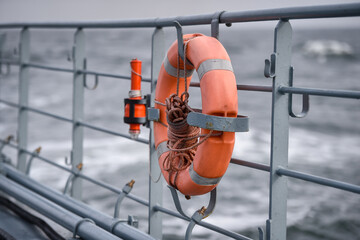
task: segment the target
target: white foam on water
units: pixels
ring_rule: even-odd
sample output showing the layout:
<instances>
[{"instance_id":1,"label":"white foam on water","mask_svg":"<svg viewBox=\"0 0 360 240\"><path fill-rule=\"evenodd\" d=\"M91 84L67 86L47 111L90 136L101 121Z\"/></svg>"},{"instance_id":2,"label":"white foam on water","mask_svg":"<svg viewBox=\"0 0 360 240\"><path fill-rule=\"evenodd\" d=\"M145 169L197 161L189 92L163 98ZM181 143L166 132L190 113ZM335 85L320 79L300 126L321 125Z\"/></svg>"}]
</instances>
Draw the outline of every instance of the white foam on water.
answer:
<instances>
[{"instance_id":1,"label":"white foam on water","mask_svg":"<svg viewBox=\"0 0 360 240\"><path fill-rule=\"evenodd\" d=\"M305 54L313 55L326 56L332 55L336 56L347 55L351 55L355 54L353 49L348 43L334 40L309 40L304 44L303 49Z\"/></svg>"},{"instance_id":2,"label":"white foam on water","mask_svg":"<svg viewBox=\"0 0 360 240\"><path fill-rule=\"evenodd\" d=\"M235 133L235 143L232 157L250 161L263 162L267 161L267 158L263 156L269 156L270 150L270 135L269 133L254 130L244 133Z\"/></svg>"},{"instance_id":3,"label":"white foam on water","mask_svg":"<svg viewBox=\"0 0 360 240\"><path fill-rule=\"evenodd\" d=\"M53 104L62 102L63 101L63 97L59 95L53 94L49 96L47 94L46 96L40 95L36 95L31 99L31 103L32 107L45 107Z\"/></svg>"},{"instance_id":4,"label":"white foam on water","mask_svg":"<svg viewBox=\"0 0 360 240\"><path fill-rule=\"evenodd\" d=\"M290 132L289 145L289 162L293 162L300 161L305 164L331 163L335 167L346 167L341 160L345 160L357 156L360 145L360 140L359 136L346 134L342 135L335 135L316 132L311 132L297 128L292 128Z\"/></svg>"},{"instance_id":5,"label":"white foam on water","mask_svg":"<svg viewBox=\"0 0 360 240\"><path fill-rule=\"evenodd\" d=\"M342 57L352 56L355 54L354 50L351 45L345 42L338 41L334 40L308 40L304 45L302 49L304 55L317 57L318 61L322 62L326 62L328 57L339 57L344 56Z\"/></svg>"}]
</instances>

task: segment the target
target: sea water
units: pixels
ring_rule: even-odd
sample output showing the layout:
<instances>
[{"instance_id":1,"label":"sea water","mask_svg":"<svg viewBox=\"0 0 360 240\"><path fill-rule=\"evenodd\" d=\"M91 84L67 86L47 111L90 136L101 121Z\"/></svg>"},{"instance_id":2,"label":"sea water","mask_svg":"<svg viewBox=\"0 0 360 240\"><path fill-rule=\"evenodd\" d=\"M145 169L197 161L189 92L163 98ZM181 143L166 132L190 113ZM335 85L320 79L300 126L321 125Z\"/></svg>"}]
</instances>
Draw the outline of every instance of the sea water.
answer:
<instances>
[{"instance_id":1,"label":"sea water","mask_svg":"<svg viewBox=\"0 0 360 240\"><path fill-rule=\"evenodd\" d=\"M302 119L290 119L289 167L303 172L360 185L360 100L310 96L310 111L307 117ZM294 68L294 85L302 87L353 90L360 90L360 33L358 29L293 29L292 64ZM360 239L360 195L297 180L290 179L288 185L288 239ZM235 165L230 165L218 188L217 205L213 215L203 220L257 239L259 226L264 229L268 213L269 173ZM149 151L147 145L87 129L84 129L84 174L112 184L120 188L132 179L136 181L132 193L148 199L149 163ZM150 78L151 44L152 30L147 29L133 30L85 30L87 63L88 69L130 76L130 62L134 57L143 61L143 76ZM230 55L238 84L271 85L273 80L263 77L264 60L273 52L273 28L252 30L235 26L231 28L221 28L220 40ZM270 143L271 93L238 91L239 114L250 116L250 132L237 134L233 157L269 165ZM127 134L128 126L123 123L124 101L131 86L128 80L99 77L99 85L96 90L85 90L85 122ZM29 106L70 118L72 114L72 74L31 69L29 74L30 82ZM29 150L42 146L41 155L65 166L65 158L70 156L71 144L71 124L29 112ZM45 65L72 68L71 52L74 31L66 30L51 31L31 30L31 61ZM62 192L69 174L35 159L30 173L31 177ZM112 215L117 196L113 193L84 181L83 200L93 207ZM0 103L0 135L2 139L10 134L17 135L17 110ZM10 76L0 78L0 98L14 102L18 101L18 67L12 67ZM127 199L123 202L120 212L121 219L133 214L140 219L139 229L147 231L147 208ZM187 225L185 221L164 215L164 239L183 239ZM17 46L19 38L18 31L10 30L7 34L4 56L8 58L18 58ZM188 215L207 204L208 195L186 200L181 196L182 207ZM225 237L196 225L193 239L225 239ZM197 87L190 90L190 106L201 108L200 91ZM169 191L164 183L163 195L164 206L175 210ZM172 29L165 29L166 50L176 38L176 32ZM209 28L205 27L184 28L185 33L198 32L209 34ZM301 111L301 97L294 96L294 111ZM16 152L7 147L3 151L13 158L15 164ZM148 83L142 83L143 94L149 93L150 87ZM141 138L148 138L149 130L142 128ZM87 76L87 83L91 86L94 82L94 76ZM159 176L150 176L155 182ZM195 75L193 81L199 81Z\"/></svg>"}]
</instances>

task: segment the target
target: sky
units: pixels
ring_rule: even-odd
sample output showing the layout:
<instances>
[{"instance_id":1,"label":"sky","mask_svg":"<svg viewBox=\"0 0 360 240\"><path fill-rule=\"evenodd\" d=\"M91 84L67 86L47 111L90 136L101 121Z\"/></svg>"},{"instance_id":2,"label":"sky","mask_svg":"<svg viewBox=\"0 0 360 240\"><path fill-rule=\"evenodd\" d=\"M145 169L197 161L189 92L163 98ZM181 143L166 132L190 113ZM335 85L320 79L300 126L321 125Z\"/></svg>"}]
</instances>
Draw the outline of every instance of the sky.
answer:
<instances>
[{"instance_id":1,"label":"sky","mask_svg":"<svg viewBox=\"0 0 360 240\"><path fill-rule=\"evenodd\" d=\"M0 0L0 23L11 22L38 21L62 21L97 20L117 20L133 18L172 17L183 15L195 15L215 12L224 10L227 11L240 11L262 9L282 8L286 7L319 5L360 2L360 0L184 0L180 1L166 0L63 0ZM351 26L353 27L360 26L360 18L356 17L357 18L333 19L331 25ZM329 22L316 21L314 25L320 25L329 26ZM307 21L303 26L314 26Z\"/></svg>"}]
</instances>

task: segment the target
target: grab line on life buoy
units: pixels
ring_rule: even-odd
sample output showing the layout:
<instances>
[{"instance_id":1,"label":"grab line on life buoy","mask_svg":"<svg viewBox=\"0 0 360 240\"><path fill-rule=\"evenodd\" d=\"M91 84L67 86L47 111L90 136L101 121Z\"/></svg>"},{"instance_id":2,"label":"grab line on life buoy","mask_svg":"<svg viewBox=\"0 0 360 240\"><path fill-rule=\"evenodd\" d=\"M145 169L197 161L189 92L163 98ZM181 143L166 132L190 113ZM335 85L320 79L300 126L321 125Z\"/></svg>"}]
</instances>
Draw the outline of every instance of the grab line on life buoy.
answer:
<instances>
[{"instance_id":1,"label":"grab line on life buoy","mask_svg":"<svg viewBox=\"0 0 360 240\"><path fill-rule=\"evenodd\" d=\"M199 34L190 34L184 36L184 41L188 48L185 48L187 59L193 66L186 65L186 72L182 59L178 65L177 41L172 45L168 51L160 71L156 88L155 107L160 110L160 118L158 122L154 122L155 145L162 173L168 184L174 186L185 195L199 195L209 192L216 187L227 169L228 165L230 161L234 145L235 137L233 132L222 132L221 136L217 135L212 135L198 147L193 162L185 169L181 169L175 176L166 171L163 167L163 163L166 157L170 152L167 146L167 127L160 123L167 123L165 111L166 107L158 103L163 103L167 97L177 92L177 81L180 81L178 92L182 92L190 83L192 71L196 69L200 80L203 114L235 118L237 115L237 91L236 82L231 63L228 55L225 49L217 39ZM206 135L210 131L206 129L201 129L201 134ZM187 83L184 78L184 72L188 79ZM180 66L179 72L175 66Z\"/></svg>"}]
</instances>

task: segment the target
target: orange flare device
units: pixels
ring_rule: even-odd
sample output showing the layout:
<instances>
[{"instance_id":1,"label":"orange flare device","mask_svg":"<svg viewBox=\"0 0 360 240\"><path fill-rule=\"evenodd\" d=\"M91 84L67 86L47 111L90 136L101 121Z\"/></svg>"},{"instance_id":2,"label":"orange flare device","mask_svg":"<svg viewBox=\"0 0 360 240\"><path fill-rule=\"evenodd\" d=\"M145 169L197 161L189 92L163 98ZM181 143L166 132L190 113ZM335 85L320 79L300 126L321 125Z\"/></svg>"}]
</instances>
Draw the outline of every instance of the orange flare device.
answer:
<instances>
[{"instance_id":1,"label":"orange flare device","mask_svg":"<svg viewBox=\"0 0 360 240\"><path fill-rule=\"evenodd\" d=\"M137 138L140 133L140 125L147 123L146 116L146 99L142 98L141 93L141 67L142 61L135 59L133 59L130 64L131 66L131 89L129 92L129 98L125 99L125 107L124 122L130 125L129 132L132 138Z\"/></svg>"}]
</instances>

